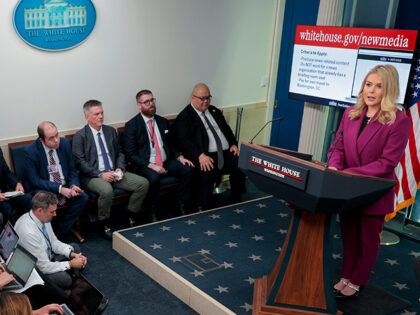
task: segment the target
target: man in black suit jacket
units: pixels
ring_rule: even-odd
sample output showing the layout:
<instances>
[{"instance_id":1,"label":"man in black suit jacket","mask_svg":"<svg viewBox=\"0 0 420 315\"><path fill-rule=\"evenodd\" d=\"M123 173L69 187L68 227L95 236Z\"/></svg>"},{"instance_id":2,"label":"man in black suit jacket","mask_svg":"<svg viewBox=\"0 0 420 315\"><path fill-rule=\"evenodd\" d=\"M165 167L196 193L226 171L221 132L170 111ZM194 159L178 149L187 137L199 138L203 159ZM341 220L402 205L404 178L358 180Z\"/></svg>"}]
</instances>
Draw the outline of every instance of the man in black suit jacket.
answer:
<instances>
[{"instance_id":1,"label":"man in black suit jacket","mask_svg":"<svg viewBox=\"0 0 420 315\"><path fill-rule=\"evenodd\" d=\"M156 108L155 99L151 91L147 90L142 90L136 94L137 105L140 111L136 116L126 123L124 136L122 142L123 147L127 156L132 171L147 178L150 183L149 195L152 211L153 220L156 220L156 214L159 203L159 185L161 177L167 175L179 178L178 193L178 208L182 215L184 212L184 204L189 198L193 173L193 164L177 152L173 148L168 139L169 127L169 122L164 118L156 114Z\"/></svg>"},{"instance_id":2,"label":"man in black suit jacket","mask_svg":"<svg viewBox=\"0 0 420 315\"><path fill-rule=\"evenodd\" d=\"M5 192L7 188L24 193L24 189L21 183L17 179L15 175L11 172L3 156L2 150L0 148L0 211L3 215L3 222L5 223L13 218L13 216L29 211L31 208L31 204L32 194L25 194L11 198L7 198Z\"/></svg>"},{"instance_id":3,"label":"man in black suit jacket","mask_svg":"<svg viewBox=\"0 0 420 315\"><path fill-rule=\"evenodd\" d=\"M127 208L129 215L129 219L130 225L134 224L135 220L134 218L140 211L149 186L148 181L143 177L125 171L125 157L120 148L116 132L114 128L103 124L104 117L102 103L96 100L90 100L85 103L83 107L86 119L88 124L74 135L72 149L75 165L78 170L82 187L98 194L98 217L101 227L101 231L106 238L110 239L112 236L111 230L110 217L113 194L113 188L117 188L132 192Z\"/></svg>"},{"instance_id":4,"label":"man in black suit jacket","mask_svg":"<svg viewBox=\"0 0 420 315\"><path fill-rule=\"evenodd\" d=\"M179 150L189 159L193 162L200 173L199 179L200 183L199 200L199 206L205 209L209 206L209 197L212 191L217 173L230 174L231 192L231 197L233 202L238 202L240 198L240 194L245 192L245 175L238 169L238 161L239 151L236 140L221 111L210 104L212 96L208 87L203 83L198 83L194 88L191 97L191 104L187 105L181 113L177 116L174 127L174 139Z\"/></svg>"}]
</instances>

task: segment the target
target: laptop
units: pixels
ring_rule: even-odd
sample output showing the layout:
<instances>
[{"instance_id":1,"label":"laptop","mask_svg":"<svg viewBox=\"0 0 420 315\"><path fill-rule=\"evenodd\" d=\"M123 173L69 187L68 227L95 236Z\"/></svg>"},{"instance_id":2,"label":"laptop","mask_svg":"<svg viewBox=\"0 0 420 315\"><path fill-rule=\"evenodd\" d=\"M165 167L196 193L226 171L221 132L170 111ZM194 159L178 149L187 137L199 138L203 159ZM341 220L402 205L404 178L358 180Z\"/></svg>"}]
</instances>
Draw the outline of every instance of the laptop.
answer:
<instances>
[{"instance_id":1,"label":"laptop","mask_svg":"<svg viewBox=\"0 0 420 315\"><path fill-rule=\"evenodd\" d=\"M9 220L5 225L0 235L0 254L2 258L6 261L9 257L15 248L18 242L19 238L19 237ZM3 260L2 263L4 262Z\"/></svg>"},{"instance_id":2,"label":"laptop","mask_svg":"<svg viewBox=\"0 0 420 315\"><path fill-rule=\"evenodd\" d=\"M21 246L17 245L13 252L11 256L8 260L5 266L8 273L12 274L16 279L3 287L3 291L6 290L14 290L23 288L28 280L37 262L37 258L30 253Z\"/></svg>"}]
</instances>

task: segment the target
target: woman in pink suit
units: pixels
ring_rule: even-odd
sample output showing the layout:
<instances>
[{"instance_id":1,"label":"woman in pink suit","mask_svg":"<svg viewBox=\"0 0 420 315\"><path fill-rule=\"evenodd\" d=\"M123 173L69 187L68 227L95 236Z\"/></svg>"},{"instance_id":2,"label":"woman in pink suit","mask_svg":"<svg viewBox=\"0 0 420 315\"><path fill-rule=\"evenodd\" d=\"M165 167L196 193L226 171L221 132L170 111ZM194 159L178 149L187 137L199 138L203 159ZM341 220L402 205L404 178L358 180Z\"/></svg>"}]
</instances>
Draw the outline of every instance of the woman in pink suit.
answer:
<instances>
[{"instance_id":1,"label":"woman in pink suit","mask_svg":"<svg viewBox=\"0 0 420 315\"><path fill-rule=\"evenodd\" d=\"M401 158L407 143L411 126L409 118L396 107L395 103L399 93L398 72L392 65L375 66L368 74L363 81L355 106L347 108L344 113L337 135L342 131L342 135L339 139L330 161L330 168L351 173L394 179L394 170ZM385 215L392 212L394 208L394 191L393 189L377 201L365 207L345 213L340 214L343 248L342 278L334 287L337 298L346 298L358 296L360 289L366 285L378 255L380 244L380 234L383 228ZM330 155L333 146L329 150Z\"/></svg>"}]
</instances>

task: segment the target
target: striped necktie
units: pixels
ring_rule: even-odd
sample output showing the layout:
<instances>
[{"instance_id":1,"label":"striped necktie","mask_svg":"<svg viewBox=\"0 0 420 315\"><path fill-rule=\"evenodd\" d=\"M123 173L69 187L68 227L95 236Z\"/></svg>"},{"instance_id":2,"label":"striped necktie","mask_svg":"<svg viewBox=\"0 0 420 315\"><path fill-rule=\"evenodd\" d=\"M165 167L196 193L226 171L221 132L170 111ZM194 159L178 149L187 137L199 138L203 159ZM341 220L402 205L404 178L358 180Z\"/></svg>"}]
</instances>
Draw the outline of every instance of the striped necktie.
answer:
<instances>
[{"instance_id":1,"label":"striped necktie","mask_svg":"<svg viewBox=\"0 0 420 315\"><path fill-rule=\"evenodd\" d=\"M62 181L53 155L54 152L55 151L51 149L48 153L49 155L49 164L55 166L55 172L51 172L54 182L58 183L58 184L62 185ZM65 204L65 197L61 195L58 195L58 205L61 206Z\"/></svg>"},{"instance_id":2,"label":"striped necktie","mask_svg":"<svg viewBox=\"0 0 420 315\"><path fill-rule=\"evenodd\" d=\"M46 225L44 224L43 223L42 230L48 249L48 254L50 262L52 259L52 250L50 241L48 233L46 229Z\"/></svg>"}]
</instances>

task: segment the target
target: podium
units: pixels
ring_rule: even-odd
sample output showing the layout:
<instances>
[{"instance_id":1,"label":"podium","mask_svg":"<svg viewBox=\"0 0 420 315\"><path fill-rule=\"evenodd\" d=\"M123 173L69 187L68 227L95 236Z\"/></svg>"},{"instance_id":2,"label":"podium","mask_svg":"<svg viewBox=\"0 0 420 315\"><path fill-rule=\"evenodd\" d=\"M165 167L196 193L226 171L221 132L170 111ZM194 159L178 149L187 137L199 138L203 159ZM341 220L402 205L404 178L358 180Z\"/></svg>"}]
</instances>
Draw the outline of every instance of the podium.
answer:
<instances>
[{"instance_id":1,"label":"podium","mask_svg":"<svg viewBox=\"0 0 420 315\"><path fill-rule=\"evenodd\" d=\"M313 161L310 155L282 149L243 142L240 150L239 166L259 189L286 201L289 207L293 209L293 214L285 241L280 254L270 274L254 281L253 314L284 314L288 315L305 314L343 314L337 309L333 292L332 263L332 249L331 220L332 214L348 211L368 205L381 197L396 185L396 181L374 177L353 174L327 169L321 162Z\"/></svg>"}]
</instances>

